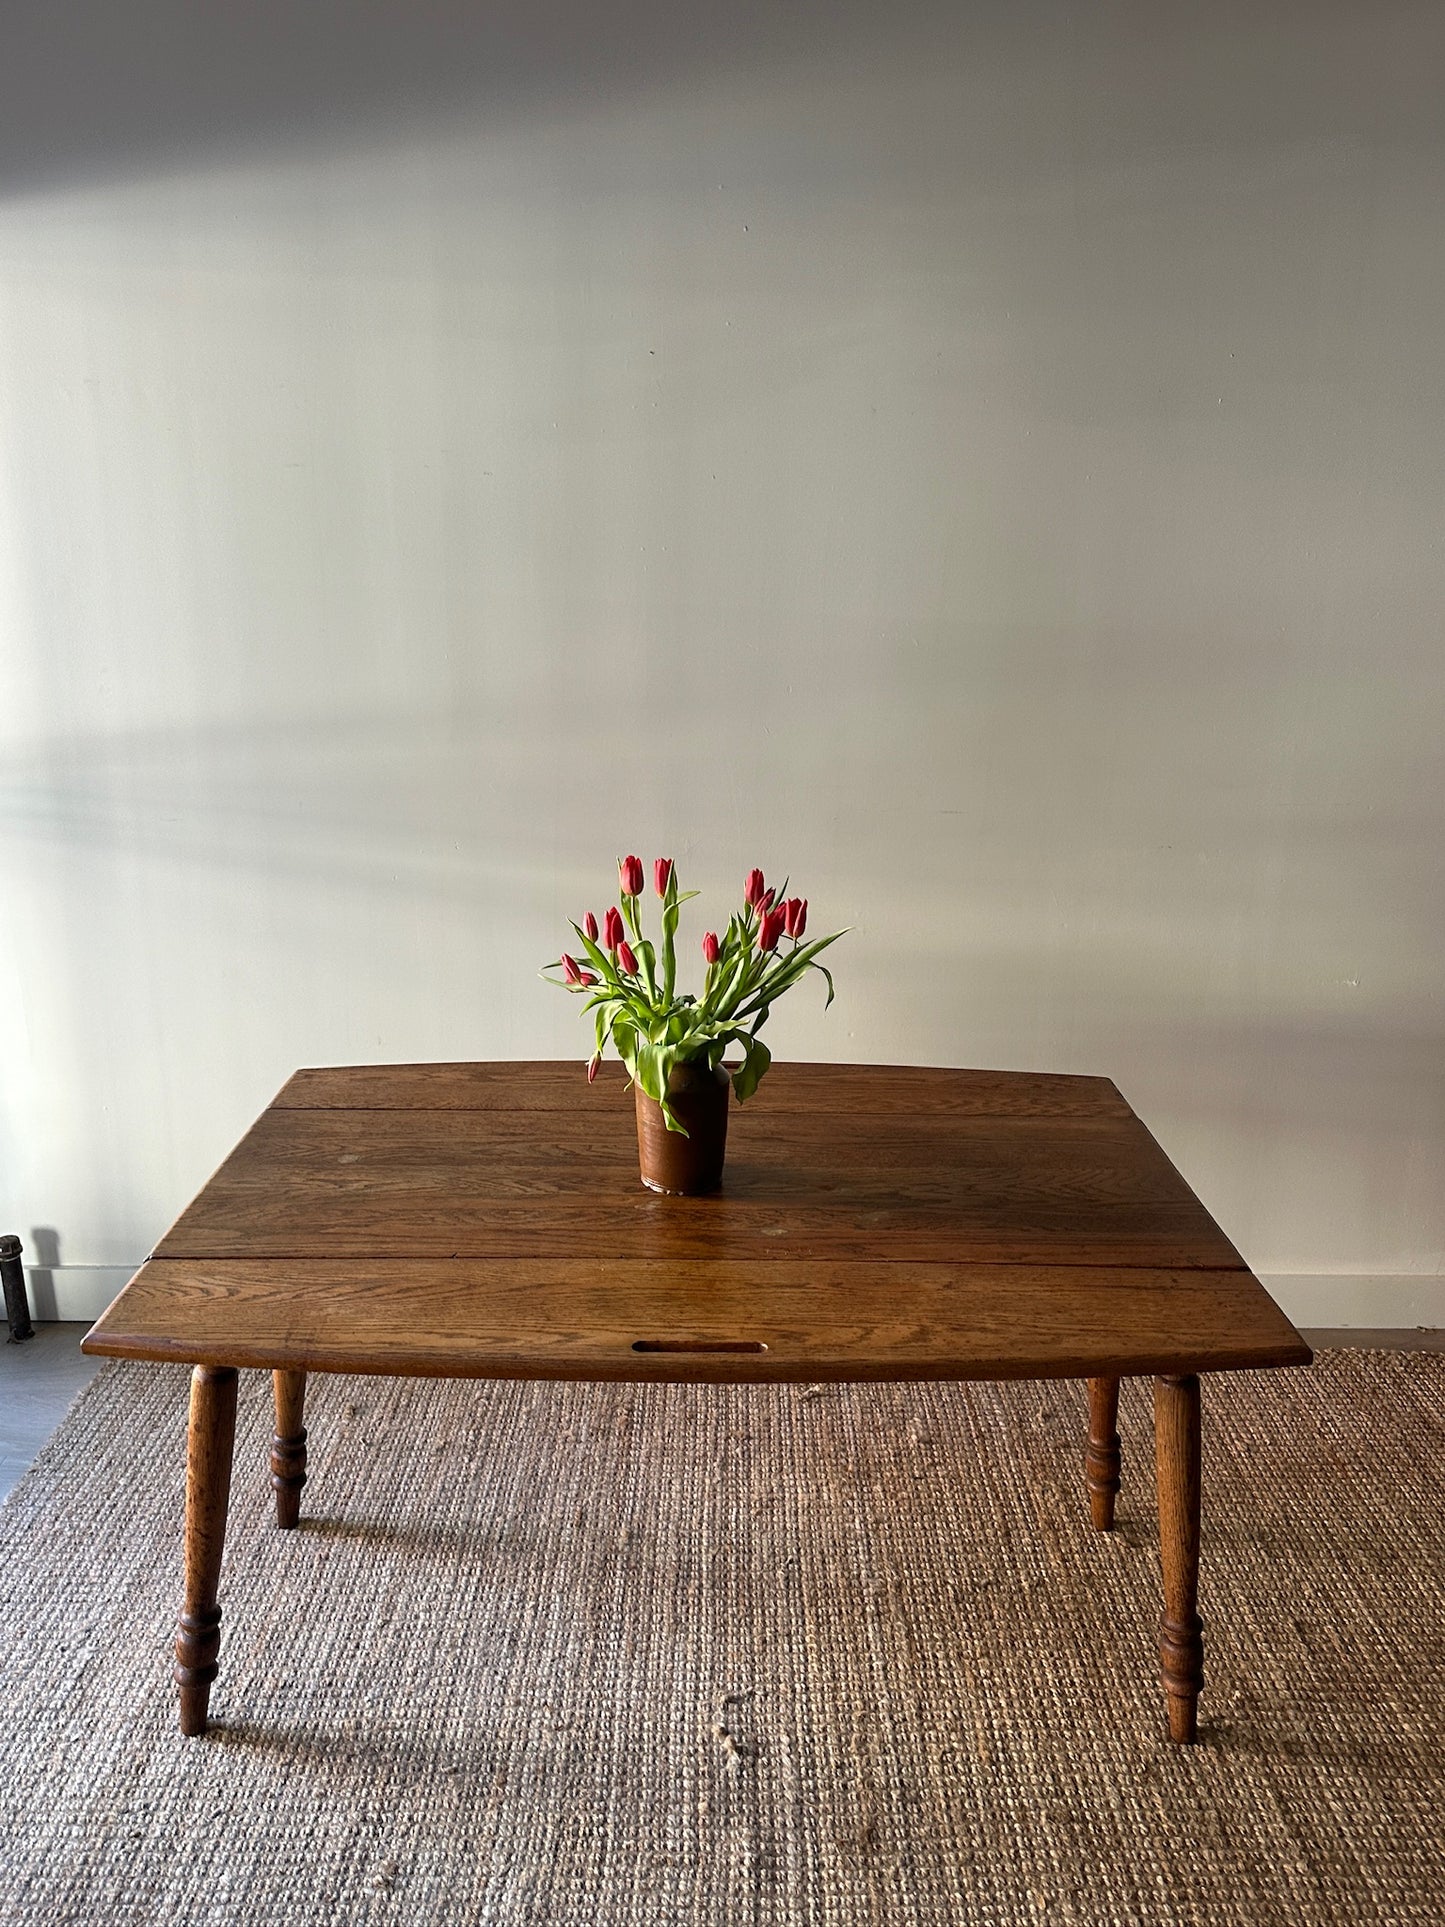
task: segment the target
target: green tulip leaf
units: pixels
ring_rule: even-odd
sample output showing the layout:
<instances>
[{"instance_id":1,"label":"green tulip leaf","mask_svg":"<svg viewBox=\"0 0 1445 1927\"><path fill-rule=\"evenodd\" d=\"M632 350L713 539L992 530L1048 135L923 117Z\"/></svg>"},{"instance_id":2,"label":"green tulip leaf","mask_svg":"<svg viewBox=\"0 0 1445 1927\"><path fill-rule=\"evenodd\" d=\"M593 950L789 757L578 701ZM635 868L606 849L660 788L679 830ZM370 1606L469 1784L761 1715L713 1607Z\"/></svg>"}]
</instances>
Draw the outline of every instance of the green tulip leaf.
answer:
<instances>
[{"instance_id":1,"label":"green tulip leaf","mask_svg":"<svg viewBox=\"0 0 1445 1927\"><path fill-rule=\"evenodd\" d=\"M743 1062L732 1075L733 1088L740 1103L746 1102L753 1094L771 1062L771 1054L765 1044L752 1035L745 1037Z\"/></svg>"}]
</instances>

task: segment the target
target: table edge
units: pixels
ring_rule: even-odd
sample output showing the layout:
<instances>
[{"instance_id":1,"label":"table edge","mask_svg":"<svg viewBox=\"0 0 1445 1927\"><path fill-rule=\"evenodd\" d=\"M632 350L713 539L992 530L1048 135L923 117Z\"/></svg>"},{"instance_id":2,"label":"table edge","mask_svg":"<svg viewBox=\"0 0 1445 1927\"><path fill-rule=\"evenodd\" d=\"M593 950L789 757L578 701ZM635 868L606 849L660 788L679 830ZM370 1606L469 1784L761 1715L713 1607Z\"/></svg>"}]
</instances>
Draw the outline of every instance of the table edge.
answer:
<instances>
[{"instance_id":1,"label":"table edge","mask_svg":"<svg viewBox=\"0 0 1445 1927\"><path fill-rule=\"evenodd\" d=\"M984 1382L1207 1374L1219 1371L1302 1368L1314 1363L1314 1350L1302 1339L1214 1349L1206 1355L1150 1350L1104 1354L1083 1364L1012 1357L941 1358L911 1363L757 1357L751 1354L622 1356L594 1360L519 1358L504 1354L459 1362L452 1354L424 1347L382 1363L375 1354L328 1347L323 1357L295 1345L284 1350L266 1342L224 1345L96 1336L92 1331L79 1347L87 1355L138 1362L399 1378L664 1383L833 1383Z\"/></svg>"},{"instance_id":2,"label":"table edge","mask_svg":"<svg viewBox=\"0 0 1445 1927\"><path fill-rule=\"evenodd\" d=\"M517 1081L525 1084L527 1073L568 1071L582 1077L586 1060L560 1058L448 1059L297 1066L289 1073L264 1110L406 1110L439 1108L444 1110L493 1109L491 1105L422 1106L410 1104L309 1104L300 1098L296 1087L308 1080L326 1077L371 1076L384 1072L405 1073L481 1069L516 1073ZM789 1058L774 1063L774 1074L794 1069L847 1075L857 1073L896 1077L917 1074L930 1079L967 1078L1036 1080L1053 1085L1096 1086L1101 1097L1110 1094L1127 1113L1134 1113L1114 1078L1103 1072L1075 1072L968 1065L916 1064ZM608 1084L617 1084L622 1072L609 1064L604 1073Z\"/></svg>"}]
</instances>

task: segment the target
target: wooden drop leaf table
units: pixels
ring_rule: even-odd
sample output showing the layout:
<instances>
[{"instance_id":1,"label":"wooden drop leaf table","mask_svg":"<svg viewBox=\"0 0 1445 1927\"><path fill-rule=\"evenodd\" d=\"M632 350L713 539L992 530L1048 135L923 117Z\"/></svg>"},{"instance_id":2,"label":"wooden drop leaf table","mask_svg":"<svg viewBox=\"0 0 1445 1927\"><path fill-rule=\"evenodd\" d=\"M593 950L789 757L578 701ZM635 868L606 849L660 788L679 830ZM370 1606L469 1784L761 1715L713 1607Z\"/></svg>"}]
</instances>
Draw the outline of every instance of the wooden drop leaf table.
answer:
<instances>
[{"instance_id":1,"label":"wooden drop leaf table","mask_svg":"<svg viewBox=\"0 0 1445 1927\"><path fill-rule=\"evenodd\" d=\"M280 1527L296 1526L306 1461L303 1404L307 1374L712 1382L1081 1378L1089 1384L1085 1476L1093 1528L1110 1531L1121 1473L1116 1417L1121 1376L1153 1375L1163 1598L1160 1655L1172 1739L1193 1741L1204 1666L1196 1598L1200 1540L1200 1375L1216 1370L1307 1365L1312 1354L1110 1081L1092 1076L781 1063L746 1107L733 1106L723 1192L695 1200L654 1195L639 1184L632 1104L619 1072L589 1087L576 1064L500 1062L300 1070L289 1081L84 1340L87 1353L192 1364L183 1597L176 1648L182 1732L204 1732L219 1649L218 1589L230 1486L239 1369L273 1372L276 1424L270 1467Z\"/></svg>"}]
</instances>

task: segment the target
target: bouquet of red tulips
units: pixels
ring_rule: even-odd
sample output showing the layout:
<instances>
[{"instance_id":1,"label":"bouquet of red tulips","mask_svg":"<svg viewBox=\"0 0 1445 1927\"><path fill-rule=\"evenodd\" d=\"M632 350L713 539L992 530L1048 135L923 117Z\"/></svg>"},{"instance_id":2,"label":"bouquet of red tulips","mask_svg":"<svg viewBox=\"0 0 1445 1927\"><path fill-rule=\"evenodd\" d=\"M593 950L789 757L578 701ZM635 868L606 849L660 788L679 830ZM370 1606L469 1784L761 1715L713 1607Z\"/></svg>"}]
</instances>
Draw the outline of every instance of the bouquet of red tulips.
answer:
<instances>
[{"instance_id":1,"label":"bouquet of red tulips","mask_svg":"<svg viewBox=\"0 0 1445 1927\"><path fill-rule=\"evenodd\" d=\"M669 1078L674 1065L702 1060L715 1070L729 1046L741 1048L742 1061L731 1077L739 1102L752 1095L772 1060L758 1034L777 999L814 969L828 982L827 1007L834 995L832 976L817 959L844 931L805 942L808 900L766 887L762 871L753 868L746 880L743 905L722 934L706 932L701 945L705 971L701 995L676 992L676 934L681 905L699 893L681 891L673 860L659 857L654 864L654 886L661 905L661 950L643 935L641 917L644 874L639 857L619 859L619 906L607 909L600 928L593 912L573 925L581 955L566 954L541 974L587 1000L584 1009L595 1013L596 1049L588 1064L589 1081L594 1078L610 1040L634 1082L660 1106L669 1130L687 1134L667 1103Z\"/></svg>"}]
</instances>

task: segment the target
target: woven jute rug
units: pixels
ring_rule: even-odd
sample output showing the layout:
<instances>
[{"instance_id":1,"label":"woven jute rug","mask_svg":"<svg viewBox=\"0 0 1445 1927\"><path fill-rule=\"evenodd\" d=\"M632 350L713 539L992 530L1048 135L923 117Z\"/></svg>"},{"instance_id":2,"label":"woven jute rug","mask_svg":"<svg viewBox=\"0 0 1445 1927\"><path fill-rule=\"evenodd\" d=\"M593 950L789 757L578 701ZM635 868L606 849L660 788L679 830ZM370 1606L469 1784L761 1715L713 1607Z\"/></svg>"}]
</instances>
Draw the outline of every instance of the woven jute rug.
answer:
<instances>
[{"instance_id":1,"label":"woven jute rug","mask_svg":"<svg viewBox=\"0 0 1445 1927\"><path fill-rule=\"evenodd\" d=\"M1093 1536L1082 1486L1083 1393L1080 1385L688 1388L314 1380L304 1529L277 1533L265 1473L270 1381L243 1373L214 1730L202 1741L178 1736L166 1651L178 1601L186 1372L113 1363L94 1381L0 1516L0 1920L51 1923L557 1923L559 1927L1077 1923L1431 1923L1445 1921L1445 1649L1445 1356L1327 1354L1313 1370L1207 1380L1204 1610L1209 1674L1200 1748L1167 1745L1153 1648L1158 1602L1148 1386L1125 1387L1122 1531Z\"/></svg>"}]
</instances>

